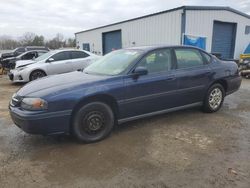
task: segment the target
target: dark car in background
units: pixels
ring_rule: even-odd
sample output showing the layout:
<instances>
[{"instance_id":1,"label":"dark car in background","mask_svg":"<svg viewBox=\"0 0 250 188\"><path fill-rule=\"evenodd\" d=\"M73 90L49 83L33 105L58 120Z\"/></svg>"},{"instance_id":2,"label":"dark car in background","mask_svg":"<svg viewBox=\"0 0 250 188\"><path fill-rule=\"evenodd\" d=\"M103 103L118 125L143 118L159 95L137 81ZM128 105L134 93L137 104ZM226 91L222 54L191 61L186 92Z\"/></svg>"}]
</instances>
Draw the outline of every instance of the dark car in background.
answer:
<instances>
[{"instance_id":1,"label":"dark car in background","mask_svg":"<svg viewBox=\"0 0 250 188\"><path fill-rule=\"evenodd\" d=\"M218 111L221 107L223 103L224 97L238 90L241 84L241 77L239 76L238 67L235 62L224 62L202 50L193 47L179 46L154 46L152 47L139 47L119 50L111 52L89 66L83 71L75 72L42 78L32 82L26 85L13 95L9 108L12 119L16 125L28 133L48 135L53 134L72 134L81 141L86 142L94 142L102 139L109 135L115 124L164 113L197 106L201 106L204 111L209 113Z\"/></svg>"},{"instance_id":2,"label":"dark car in background","mask_svg":"<svg viewBox=\"0 0 250 188\"><path fill-rule=\"evenodd\" d=\"M42 46L28 46L24 47L19 47L15 49L5 53L2 53L0 59L1 60L6 58L19 56L21 54L28 51L35 50L44 50L49 51L49 48Z\"/></svg>"},{"instance_id":3,"label":"dark car in background","mask_svg":"<svg viewBox=\"0 0 250 188\"><path fill-rule=\"evenodd\" d=\"M32 51L28 51L21 54L15 57L11 57L3 59L2 58L2 62L1 60L2 67L9 69L14 69L16 64L16 61L21 60L31 60L36 58L48 52L47 50L30 50Z\"/></svg>"}]
</instances>

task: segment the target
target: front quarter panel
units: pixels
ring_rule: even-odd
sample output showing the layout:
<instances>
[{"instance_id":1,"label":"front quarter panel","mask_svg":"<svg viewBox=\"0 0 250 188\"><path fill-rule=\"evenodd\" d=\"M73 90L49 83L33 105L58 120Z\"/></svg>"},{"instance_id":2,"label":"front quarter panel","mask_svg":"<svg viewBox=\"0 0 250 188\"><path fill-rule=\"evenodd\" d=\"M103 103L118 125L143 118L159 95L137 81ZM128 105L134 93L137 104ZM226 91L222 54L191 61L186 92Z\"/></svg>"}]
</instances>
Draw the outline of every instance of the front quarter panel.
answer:
<instances>
[{"instance_id":1,"label":"front quarter panel","mask_svg":"<svg viewBox=\"0 0 250 188\"><path fill-rule=\"evenodd\" d=\"M123 99L124 95L123 79L120 75L119 77L111 78L107 80L103 80L99 82L95 83L94 83L75 85L73 83L71 87L70 84L67 88L63 88L61 89L59 85L57 88L53 88L54 92L49 92L50 88L31 94L34 96L38 96L36 95L42 96L42 98L48 101L49 105L49 111L56 111L73 110L76 106L78 103L91 97L102 95L107 95L113 98L117 101ZM50 94L45 94L48 93Z\"/></svg>"}]
</instances>

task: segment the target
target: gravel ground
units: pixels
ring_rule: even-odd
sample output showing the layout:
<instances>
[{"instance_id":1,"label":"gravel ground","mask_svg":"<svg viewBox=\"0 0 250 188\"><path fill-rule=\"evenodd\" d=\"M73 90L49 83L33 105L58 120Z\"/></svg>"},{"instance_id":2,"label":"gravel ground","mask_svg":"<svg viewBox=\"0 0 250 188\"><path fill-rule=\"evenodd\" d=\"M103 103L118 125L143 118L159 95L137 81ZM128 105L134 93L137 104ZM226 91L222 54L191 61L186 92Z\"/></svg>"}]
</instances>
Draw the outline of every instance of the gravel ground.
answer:
<instances>
[{"instance_id":1,"label":"gravel ground","mask_svg":"<svg viewBox=\"0 0 250 188\"><path fill-rule=\"evenodd\" d=\"M0 187L85 187L89 188L96 187L144 187L188 187L192 188L199 187L245 187L250 188L250 80L244 80L239 91L227 97L223 106L219 112L211 114L202 113L199 109L191 109L126 123L116 128L109 138L94 144L79 144L72 138L67 136L47 137L30 135L25 133L13 124L8 113L8 103L12 95L21 85L14 85L4 76L0 76L0 83Z\"/></svg>"}]
</instances>

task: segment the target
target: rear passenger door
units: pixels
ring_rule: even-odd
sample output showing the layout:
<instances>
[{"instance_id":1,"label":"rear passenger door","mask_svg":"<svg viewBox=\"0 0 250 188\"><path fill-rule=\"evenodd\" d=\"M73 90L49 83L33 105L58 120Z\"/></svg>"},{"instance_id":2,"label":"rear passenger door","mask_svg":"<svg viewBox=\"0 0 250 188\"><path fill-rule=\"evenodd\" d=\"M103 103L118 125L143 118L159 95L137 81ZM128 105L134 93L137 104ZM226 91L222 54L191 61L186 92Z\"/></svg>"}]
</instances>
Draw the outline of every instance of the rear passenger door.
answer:
<instances>
[{"instance_id":1,"label":"rear passenger door","mask_svg":"<svg viewBox=\"0 0 250 188\"><path fill-rule=\"evenodd\" d=\"M210 82L212 75L211 70L209 66L209 56L203 52L197 49L191 48L176 48L174 49L176 61L176 71L175 73L178 84L178 93L177 91L178 105L181 106L201 102L203 101L207 86Z\"/></svg>"},{"instance_id":2,"label":"rear passenger door","mask_svg":"<svg viewBox=\"0 0 250 188\"><path fill-rule=\"evenodd\" d=\"M91 63L91 59L89 55L87 53L80 51L71 51L72 61L72 65L74 70L84 69L86 67Z\"/></svg>"},{"instance_id":3,"label":"rear passenger door","mask_svg":"<svg viewBox=\"0 0 250 188\"><path fill-rule=\"evenodd\" d=\"M73 71L71 56L70 51L63 51L65 52L60 52L50 57L50 58L48 59L53 58L53 61L51 62L47 61L47 70L49 74L57 74L69 72Z\"/></svg>"}]
</instances>

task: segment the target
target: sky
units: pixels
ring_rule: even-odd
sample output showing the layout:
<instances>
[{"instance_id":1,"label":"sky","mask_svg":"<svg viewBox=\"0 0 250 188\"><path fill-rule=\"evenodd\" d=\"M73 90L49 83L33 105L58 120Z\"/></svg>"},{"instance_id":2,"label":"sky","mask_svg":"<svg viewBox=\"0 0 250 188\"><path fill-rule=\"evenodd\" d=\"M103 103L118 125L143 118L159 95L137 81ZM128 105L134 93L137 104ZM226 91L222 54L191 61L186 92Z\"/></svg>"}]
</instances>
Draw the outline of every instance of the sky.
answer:
<instances>
[{"instance_id":1,"label":"sky","mask_svg":"<svg viewBox=\"0 0 250 188\"><path fill-rule=\"evenodd\" d=\"M43 35L47 38L53 38L57 33L61 33L66 37L74 37L74 33L80 31L100 26L125 20L165 10L185 5L210 6L230 6L230 7L241 11L250 15L250 0L172 0L91 0L30 0L0 0L0 35L7 35L16 38L22 35L26 32L33 32L39 35Z\"/></svg>"}]
</instances>

